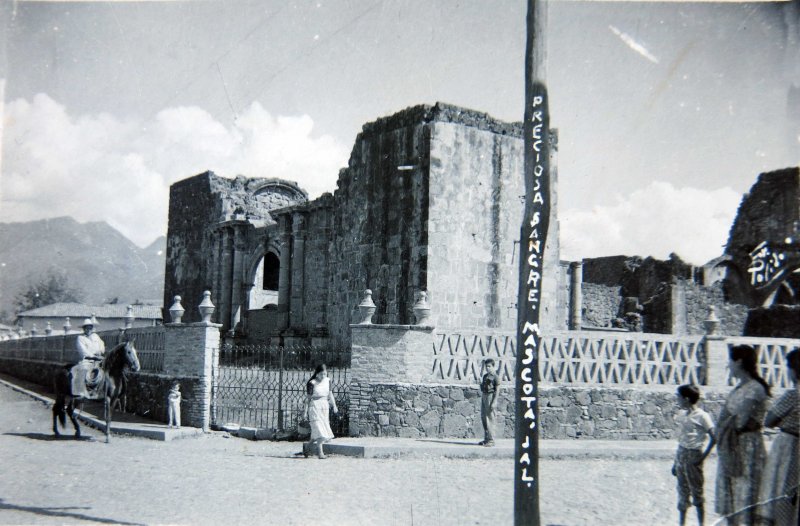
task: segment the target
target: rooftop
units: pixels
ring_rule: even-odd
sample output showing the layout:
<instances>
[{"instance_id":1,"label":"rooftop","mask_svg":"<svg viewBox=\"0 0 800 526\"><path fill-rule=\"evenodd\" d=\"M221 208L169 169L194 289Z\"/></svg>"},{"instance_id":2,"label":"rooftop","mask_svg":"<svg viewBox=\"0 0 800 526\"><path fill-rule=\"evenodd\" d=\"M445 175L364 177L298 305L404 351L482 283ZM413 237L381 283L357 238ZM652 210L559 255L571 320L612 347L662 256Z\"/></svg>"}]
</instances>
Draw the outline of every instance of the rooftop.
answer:
<instances>
[{"instance_id":1,"label":"rooftop","mask_svg":"<svg viewBox=\"0 0 800 526\"><path fill-rule=\"evenodd\" d=\"M128 305L120 304L88 305L79 303L57 303L18 313L18 317L26 317L30 318L59 317L84 318L94 315L98 318L124 318L127 314ZM161 307L149 305L132 305L133 316L138 319L162 319Z\"/></svg>"}]
</instances>

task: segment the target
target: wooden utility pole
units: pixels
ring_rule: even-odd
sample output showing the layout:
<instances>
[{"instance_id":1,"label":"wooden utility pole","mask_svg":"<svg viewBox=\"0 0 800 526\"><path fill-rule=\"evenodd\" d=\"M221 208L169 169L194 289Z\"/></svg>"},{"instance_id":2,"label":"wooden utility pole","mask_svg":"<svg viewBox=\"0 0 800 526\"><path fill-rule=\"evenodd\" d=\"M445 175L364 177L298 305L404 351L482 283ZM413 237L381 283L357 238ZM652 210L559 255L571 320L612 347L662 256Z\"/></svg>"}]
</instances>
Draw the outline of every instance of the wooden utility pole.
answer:
<instances>
[{"instance_id":1,"label":"wooden utility pole","mask_svg":"<svg viewBox=\"0 0 800 526\"><path fill-rule=\"evenodd\" d=\"M525 72L524 150L525 209L521 228L518 309L515 419L515 473L514 514L516 526L540 526L538 459L539 453L538 442L539 428L538 383L539 352L541 339L540 320L544 253L550 213L549 119L545 74L546 51L545 46L546 7L545 0L528 0Z\"/></svg>"}]
</instances>

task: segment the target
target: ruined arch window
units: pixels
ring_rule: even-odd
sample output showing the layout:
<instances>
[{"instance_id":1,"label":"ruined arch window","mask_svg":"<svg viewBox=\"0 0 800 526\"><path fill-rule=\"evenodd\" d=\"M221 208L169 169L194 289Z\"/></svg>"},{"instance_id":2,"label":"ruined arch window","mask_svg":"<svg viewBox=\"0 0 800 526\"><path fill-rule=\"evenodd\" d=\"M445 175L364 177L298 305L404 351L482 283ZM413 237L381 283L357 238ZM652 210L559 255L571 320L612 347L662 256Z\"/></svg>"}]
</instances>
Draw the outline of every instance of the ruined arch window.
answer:
<instances>
[{"instance_id":1,"label":"ruined arch window","mask_svg":"<svg viewBox=\"0 0 800 526\"><path fill-rule=\"evenodd\" d=\"M270 252L268 252L263 259L263 278L262 289L274 291L278 290L279 285L280 261L276 255Z\"/></svg>"}]
</instances>

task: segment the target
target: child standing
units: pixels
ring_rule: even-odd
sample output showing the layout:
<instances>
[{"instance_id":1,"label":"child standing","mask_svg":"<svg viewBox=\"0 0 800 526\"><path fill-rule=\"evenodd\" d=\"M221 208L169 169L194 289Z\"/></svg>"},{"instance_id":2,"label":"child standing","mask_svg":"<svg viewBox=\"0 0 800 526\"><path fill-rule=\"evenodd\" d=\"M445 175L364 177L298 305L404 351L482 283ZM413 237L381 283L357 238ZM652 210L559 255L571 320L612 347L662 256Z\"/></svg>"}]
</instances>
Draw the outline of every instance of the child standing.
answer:
<instances>
[{"instance_id":1,"label":"child standing","mask_svg":"<svg viewBox=\"0 0 800 526\"><path fill-rule=\"evenodd\" d=\"M679 519L681 526L685 524L686 509L692 504L695 506L699 524L702 526L704 521L704 506L703 487L704 483L703 462L716 442L713 432L714 424L708 413L696 406L700 396L700 390L695 385L682 385L677 388L676 398L680 410L675 419L677 426L679 444L672 470L672 474L677 477L677 484ZM703 451L706 435L709 435L709 443Z\"/></svg>"},{"instance_id":2,"label":"child standing","mask_svg":"<svg viewBox=\"0 0 800 526\"><path fill-rule=\"evenodd\" d=\"M478 444L488 447L494 446L494 440L493 433L496 403L499 387L499 379L495 370L495 361L491 358L487 358L484 362L486 372L483 377L480 385L481 397L481 419L484 430L484 440Z\"/></svg>"},{"instance_id":3,"label":"child standing","mask_svg":"<svg viewBox=\"0 0 800 526\"><path fill-rule=\"evenodd\" d=\"M180 386L179 382L174 381L168 395L168 418L169 420L168 427L180 428L181 426L180 404L181 400Z\"/></svg>"}]
</instances>

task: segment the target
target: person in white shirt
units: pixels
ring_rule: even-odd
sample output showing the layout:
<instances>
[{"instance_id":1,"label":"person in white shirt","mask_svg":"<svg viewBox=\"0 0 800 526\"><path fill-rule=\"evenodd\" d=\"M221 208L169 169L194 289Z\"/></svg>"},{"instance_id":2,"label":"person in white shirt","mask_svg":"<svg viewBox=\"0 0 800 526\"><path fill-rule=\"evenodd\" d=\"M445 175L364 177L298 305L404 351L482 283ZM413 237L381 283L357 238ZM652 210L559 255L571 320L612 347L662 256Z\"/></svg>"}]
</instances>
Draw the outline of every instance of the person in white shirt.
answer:
<instances>
[{"instance_id":1,"label":"person in white shirt","mask_svg":"<svg viewBox=\"0 0 800 526\"><path fill-rule=\"evenodd\" d=\"M91 320L87 318L82 323L83 334L79 335L76 341L76 350L81 360L97 360L102 359L105 349L104 341L94 331L94 326Z\"/></svg>"},{"instance_id":2,"label":"person in white shirt","mask_svg":"<svg viewBox=\"0 0 800 526\"><path fill-rule=\"evenodd\" d=\"M685 524L686 511L691 504L695 506L699 524L702 526L704 521L704 506L703 487L704 483L703 462L715 444L714 430L714 424L709 414L696 406L700 397L700 390L695 385L682 385L677 388L676 399L680 410L675 419L677 425L678 439L679 443L671 473L677 477L677 484L679 519L681 526ZM710 437L704 451L706 435Z\"/></svg>"},{"instance_id":3,"label":"person in white shirt","mask_svg":"<svg viewBox=\"0 0 800 526\"><path fill-rule=\"evenodd\" d=\"M72 368L72 391L74 396L79 396L86 397L88 394L86 386L86 377L97 365L100 360L102 360L105 350L105 345L103 341L94 331L94 324L90 319L85 318L82 325L83 333L76 338L76 350L79 360L76 367Z\"/></svg>"}]
</instances>

